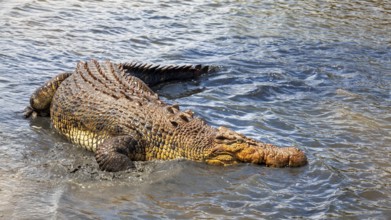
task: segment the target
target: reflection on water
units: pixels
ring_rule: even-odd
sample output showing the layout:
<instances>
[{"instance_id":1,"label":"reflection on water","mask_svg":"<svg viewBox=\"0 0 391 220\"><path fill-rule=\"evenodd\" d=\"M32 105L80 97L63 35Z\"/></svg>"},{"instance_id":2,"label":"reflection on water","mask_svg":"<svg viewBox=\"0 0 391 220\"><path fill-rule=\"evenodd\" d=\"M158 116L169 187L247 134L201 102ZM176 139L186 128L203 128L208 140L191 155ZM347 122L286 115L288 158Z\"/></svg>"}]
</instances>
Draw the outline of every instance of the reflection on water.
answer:
<instances>
[{"instance_id":1,"label":"reflection on water","mask_svg":"<svg viewBox=\"0 0 391 220\"><path fill-rule=\"evenodd\" d=\"M390 167L391 137L391 62L390 57L391 7L386 1L258 1L250 3L235 1L216 1L209 3L186 1L133 2L119 1L43 1L1 1L0 38L0 176L0 218L106 218L238 218L344 218L349 217L385 219L391 215L391 171ZM187 161L151 162L138 162L135 170L112 174L98 171L92 154L70 144L52 130L48 119L44 118L32 121L22 119L21 114L33 90L55 74L72 69L77 61L91 58L110 59L118 62L134 60L159 63L196 63L221 65L221 71L193 82L166 85L156 88L169 102L178 102L185 108L189 108L214 126L225 125L262 141L283 145L296 145L307 152L310 162L308 166L296 169L276 169L250 165L216 167Z\"/></svg>"}]
</instances>

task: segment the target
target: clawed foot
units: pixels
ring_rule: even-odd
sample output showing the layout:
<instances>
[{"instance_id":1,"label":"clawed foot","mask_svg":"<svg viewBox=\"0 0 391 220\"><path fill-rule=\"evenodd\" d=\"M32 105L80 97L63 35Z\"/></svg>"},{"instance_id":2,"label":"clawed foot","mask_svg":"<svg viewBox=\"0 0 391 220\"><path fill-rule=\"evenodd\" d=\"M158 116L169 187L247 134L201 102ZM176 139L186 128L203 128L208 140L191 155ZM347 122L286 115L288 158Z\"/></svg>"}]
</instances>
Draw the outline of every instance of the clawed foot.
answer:
<instances>
[{"instance_id":1,"label":"clawed foot","mask_svg":"<svg viewBox=\"0 0 391 220\"><path fill-rule=\"evenodd\" d=\"M38 113L35 111L34 110L32 107L29 106L25 108L23 114L24 117L27 118L32 117L33 119L37 117Z\"/></svg>"},{"instance_id":2,"label":"clawed foot","mask_svg":"<svg viewBox=\"0 0 391 220\"><path fill-rule=\"evenodd\" d=\"M99 168L104 171L113 172L123 171L129 169L135 168L135 167L132 161L128 157L123 154L113 154L101 153L97 152L96 155L96 160L99 165Z\"/></svg>"},{"instance_id":3,"label":"clawed foot","mask_svg":"<svg viewBox=\"0 0 391 220\"><path fill-rule=\"evenodd\" d=\"M30 118L34 119L39 116L43 116L44 117L49 116L49 110L47 109L40 111L39 111L35 109L30 106L29 106L25 108L23 114L24 117L27 118L32 117Z\"/></svg>"}]
</instances>

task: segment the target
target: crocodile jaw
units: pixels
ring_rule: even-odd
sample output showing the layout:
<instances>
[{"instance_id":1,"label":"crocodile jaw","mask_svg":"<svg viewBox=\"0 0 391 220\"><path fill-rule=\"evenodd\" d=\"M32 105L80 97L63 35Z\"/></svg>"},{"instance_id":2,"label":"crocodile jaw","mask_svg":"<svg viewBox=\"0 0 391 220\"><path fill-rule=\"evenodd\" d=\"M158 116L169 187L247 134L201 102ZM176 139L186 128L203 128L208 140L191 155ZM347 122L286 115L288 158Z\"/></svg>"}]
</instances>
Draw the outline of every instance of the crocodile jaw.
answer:
<instances>
[{"instance_id":1,"label":"crocodile jaw","mask_svg":"<svg viewBox=\"0 0 391 220\"><path fill-rule=\"evenodd\" d=\"M306 165L308 161L304 152L297 148L293 147L279 147L269 144L262 143L246 137L243 135L224 127L220 127L213 142L213 147L207 156L205 160L207 163L217 165L229 165L243 162L245 163L262 164L273 167L297 167Z\"/></svg>"}]
</instances>

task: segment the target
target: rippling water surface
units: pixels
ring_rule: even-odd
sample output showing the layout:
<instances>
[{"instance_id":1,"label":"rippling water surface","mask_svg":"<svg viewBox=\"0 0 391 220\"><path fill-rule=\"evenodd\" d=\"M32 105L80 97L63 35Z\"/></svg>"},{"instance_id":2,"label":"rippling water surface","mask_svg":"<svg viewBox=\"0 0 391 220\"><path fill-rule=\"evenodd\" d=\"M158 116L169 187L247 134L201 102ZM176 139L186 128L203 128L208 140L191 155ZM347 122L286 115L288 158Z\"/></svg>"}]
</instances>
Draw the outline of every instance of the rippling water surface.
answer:
<instances>
[{"instance_id":1,"label":"rippling water surface","mask_svg":"<svg viewBox=\"0 0 391 220\"><path fill-rule=\"evenodd\" d=\"M0 218L8 219L77 218L146 218L150 219L173 218L222 218L267 219L300 217L307 218L363 218L386 219L391 217L391 5L388 1L317 1L227 1L103 1L73 0L69 1L29 0L19 1L1 0L0 8ZM74 146L53 131L47 117L32 121L23 119L21 114L32 92L45 81L63 71L72 70L77 62L91 58L121 62L132 60L164 64L213 64L221 66L221 71L198 80L171 84L156 88L169 103L178 102L185 108L191 109L213 126L225 125L261 141L282 145L297 145L308 154L310 165L295 169L278 169L252 165L217 167L188 161L140 162L135 170L115 174L98 171L92 154Z\"/></svg>"}]
</instances>

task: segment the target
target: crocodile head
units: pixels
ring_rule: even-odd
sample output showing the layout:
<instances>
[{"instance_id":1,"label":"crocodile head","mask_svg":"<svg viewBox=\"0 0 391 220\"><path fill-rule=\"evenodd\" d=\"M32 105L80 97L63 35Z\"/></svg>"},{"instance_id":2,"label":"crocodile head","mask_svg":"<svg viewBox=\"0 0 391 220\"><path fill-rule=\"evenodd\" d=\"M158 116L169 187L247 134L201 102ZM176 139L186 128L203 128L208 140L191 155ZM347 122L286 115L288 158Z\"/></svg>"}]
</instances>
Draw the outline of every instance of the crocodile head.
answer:
<instances>
[{"instance_id":1,"label":"crocodile head","mask_svg":"<svg viewBox=\"0 0 391 220\"><path fill-rule=\"evenodd\" d=\"M224 127L219 127L216 135L213 141L213 147L206 158L206 162L210 164L223 165L227 165L239 163L241 162L259 164L265 164L266 166L279 167L298 167L307 164L307 159L304 152L294 147L288 147L282 148L269 144L262 143L246 137L243 135Z\"/></svg>"}]
</instances>

